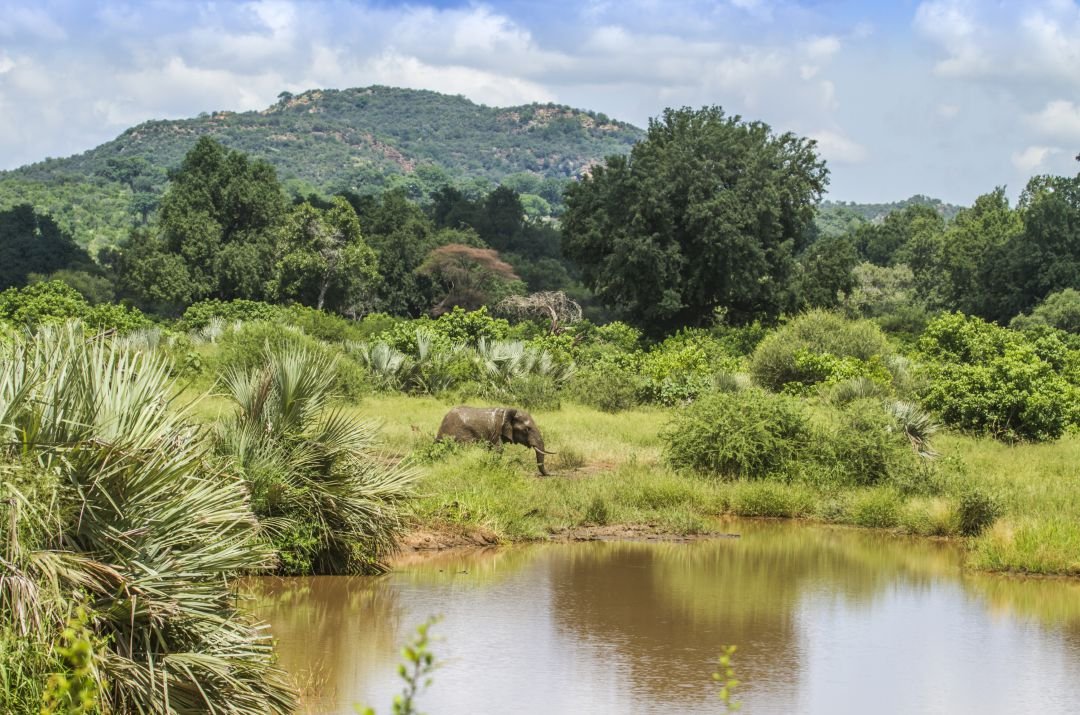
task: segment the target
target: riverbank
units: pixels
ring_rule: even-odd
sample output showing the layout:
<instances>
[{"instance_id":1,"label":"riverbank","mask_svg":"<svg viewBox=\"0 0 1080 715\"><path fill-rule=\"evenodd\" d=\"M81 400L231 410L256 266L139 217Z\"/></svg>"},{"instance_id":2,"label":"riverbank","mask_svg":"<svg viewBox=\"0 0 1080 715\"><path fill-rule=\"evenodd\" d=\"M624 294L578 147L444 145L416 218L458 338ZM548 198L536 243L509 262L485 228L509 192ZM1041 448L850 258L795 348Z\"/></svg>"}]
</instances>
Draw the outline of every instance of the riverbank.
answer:
<instances>
[{"instance_id":1,"label":"riverbank","mask_svg":"<svg viewBox=\"0 0 1080 715\"><path fill-rule=\"evenodd\" d=\"M1002 515L985 534L968 539L968 567L978 570L1080 576L1080 437L1071 434L1054 443L1010 446L991 440L942 433L935 442L939 460L947 460L940 496L906 496L891 488L819 489L801 483L726 482L673 472L664 465L658 431L670 418L667 409L639 409L613 415L566 403L558 410L533 412L551 450L559 454L548 459L552 478L538 477L531 451L508 445L501 454L474 446L434 457L431 442L440 420L450 405L433 397L370 396L349 411L381 422L386 452L396 457L417 459L421 474L414 514L416 527L445 534L480 532L497 543L557 539L574 530L634 528L675 536L715 533L715 519L724 516L792 518L893 530L921 536L959 537L960 493L976 483L997 501Z\"/></svg>"},{"instance_id":2,"label":"riverbank","mask_svg":"<svg viewBox=\"0 0 1080 715\"><path fill-rule=\"evenodd\" d=\"M722 481L672 471L664 464L658 432L672 414L667 409L643 408L612 414L572 404L533 414L555 456L548 457L549 478L538 477L532 451L508 444L501 454L481 447L464 447L449 451L432 448L433 436L450 403L431 397L374 395L346 408L350 414L380 423L385 458L413 460L419 473L412 517L414 534L405 541L407 549L555 540L576 532L582 535L634 530L659 536L684 537L716 533L716 519L726 516L787 518L889 530L921 536L964 539L967 545L967 567L977 570L1080 577L1080 435L1067 435L1055 443L1010 445L943 432L933 443L942 461L940 492L937 496L904 495L892 487L822 489L798 482ZM993 497L1001 512L993 526L977 537L960 536L961 495L974 484ZM197 408L203 419L213 420L226 406L212 397Z\"/></svg>"}]
</instances>

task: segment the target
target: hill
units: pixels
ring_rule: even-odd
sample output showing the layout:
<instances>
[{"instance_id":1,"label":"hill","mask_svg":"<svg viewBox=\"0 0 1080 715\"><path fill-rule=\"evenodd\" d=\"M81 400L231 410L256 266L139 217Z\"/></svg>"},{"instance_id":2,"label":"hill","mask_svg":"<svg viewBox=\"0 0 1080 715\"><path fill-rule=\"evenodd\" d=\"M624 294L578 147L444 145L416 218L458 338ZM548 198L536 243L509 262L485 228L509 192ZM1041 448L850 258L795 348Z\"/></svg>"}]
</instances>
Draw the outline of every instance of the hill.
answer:
<instances>
[{"instance_id":1,"label":"hill","mask_svg":"<svg viewBox=\"0 0 1080 715\"><path fill-rule=\"evenodd\" d=\"M948 222L964 207L946 203L938 199L922 195L915 195L907 199L889 203L860 203L840 201L823 201L819 208L816 220L819 229L824 236L835 236L842 235L866 222L875 223L882 221L890 213L915 205L924 205L935 209Z\"/></svg>"},{"instance_id":2,"label":"hill","mask_svg":"<svg viewBox=\"0 0 1080 715\"><path fill-rule=\"evenodd\" d=\"M0 174L0 210L25 201L50 212L82 245L94 248L114 243L151 210L166 181L167 170L177 165L200 136L210 135L227 146L270 161L294 193L352 191L367 193L402 185L416 198L444 184L507 183L520 191L557 201L563 183L608 155L624 153L643 136L643 130L600 114L548 103L501 108L478 105L464 98L425 91L376 86L341 90L312 90L296 95L282 92L277 103L261 111L240 112L220 111L190 119L149 121L127 130L115 139L79 155L36 163Z\"/></svg>"}]
</instances>

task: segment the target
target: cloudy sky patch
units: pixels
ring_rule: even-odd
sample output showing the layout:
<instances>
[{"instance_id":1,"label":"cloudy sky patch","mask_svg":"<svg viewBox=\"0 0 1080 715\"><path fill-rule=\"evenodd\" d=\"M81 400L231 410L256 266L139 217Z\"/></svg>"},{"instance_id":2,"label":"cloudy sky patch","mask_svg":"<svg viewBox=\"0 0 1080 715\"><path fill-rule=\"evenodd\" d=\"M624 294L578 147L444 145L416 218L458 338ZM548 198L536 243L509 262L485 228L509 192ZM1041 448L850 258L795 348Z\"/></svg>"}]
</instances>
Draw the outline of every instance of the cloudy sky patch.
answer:
<instances>
[{"instance_id":1,"label":"cloudy sky patch","mask_svg":"<svg viewBox=\"0 0 1080 715\"><path fill-rule=\"evenodd\" d=\"M814 138L832 170L830 197L843 200L886 201L923 193L964 204L1002 184L1015 196L1033 173L1073 173L1080 144L1080 6L1071 0L1002 3L989 0L935 0L875 4L846 0L609 1L536 3L525 0L486 2L422 1L401 5L383 0L260 0L235 2L0 0L0 169L84 151L147 119L190 117L204 111L258 109L272 104L280 92L386 84L461 94L490 106L553 101L598 111L643 126L667 106L721 105L728 112Z\"/></svg>"}]
</instances>

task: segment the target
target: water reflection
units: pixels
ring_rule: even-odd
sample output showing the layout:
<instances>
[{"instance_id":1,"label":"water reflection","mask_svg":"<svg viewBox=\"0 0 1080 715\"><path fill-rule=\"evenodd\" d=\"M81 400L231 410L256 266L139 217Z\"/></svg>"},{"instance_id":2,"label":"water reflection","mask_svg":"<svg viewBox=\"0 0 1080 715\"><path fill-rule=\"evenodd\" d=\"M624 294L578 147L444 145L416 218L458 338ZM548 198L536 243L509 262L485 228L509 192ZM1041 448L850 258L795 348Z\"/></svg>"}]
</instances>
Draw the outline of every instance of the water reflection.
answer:
<instances>
[{"instance_id":1,"label":"water reflection","mask_svg":"<svg viewBox=\"0 0 1080 715\"><path fill-rule=\"evenodd\" d=\"M958 551L949 545L858 531L755 522L728 525L743 538L679 544L590 543L450 553L399 564L399 571L381 578L259 579L249 584L254 608L272 624L284 664L312 692L306 702L309 712L351 712L353 702L385 707L399 687L394 674L399 645L428 614L445 615L435 632L445 638L433 648L447 662L422 708L430 713L529 712L718 712L710 677L721 644L738 643L737 663L746 712L1072 712L1080 689L1080 583L964 576Z\"/></svg>"}]
</instances>

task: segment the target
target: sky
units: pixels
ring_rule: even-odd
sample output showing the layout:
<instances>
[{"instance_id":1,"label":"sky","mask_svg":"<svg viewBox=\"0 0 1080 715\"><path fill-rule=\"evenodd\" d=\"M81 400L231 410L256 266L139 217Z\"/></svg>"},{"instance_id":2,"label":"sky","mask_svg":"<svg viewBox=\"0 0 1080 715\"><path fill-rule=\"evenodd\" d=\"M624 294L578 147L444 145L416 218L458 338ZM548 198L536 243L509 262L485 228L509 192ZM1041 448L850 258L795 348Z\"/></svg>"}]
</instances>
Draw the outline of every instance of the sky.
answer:
<instances>
[{"instance_id":1,"label":"sky","mask_svg":"<svg viewBox=\"0 0 1080 715\"><path fill-rule=\"evenodd\" d=\"M492 106L551 101L600 112L643 127L666 107L721 105L726 112L815 139L832 172L828 199L864 202L893 201L919 193L964 205L1000 185L1014 198L1033 174L1076 174L1080 139L1080 4L1071 0L899 0L879 2L840 0L723 0L712 1L615 0L392 3L384 0L124 1L0 0L0 169L86 151L144 120L189 117L205 111L261 109L273 103L280 92L380 84L455 93Z\"/></svg>"}]
</instances>

